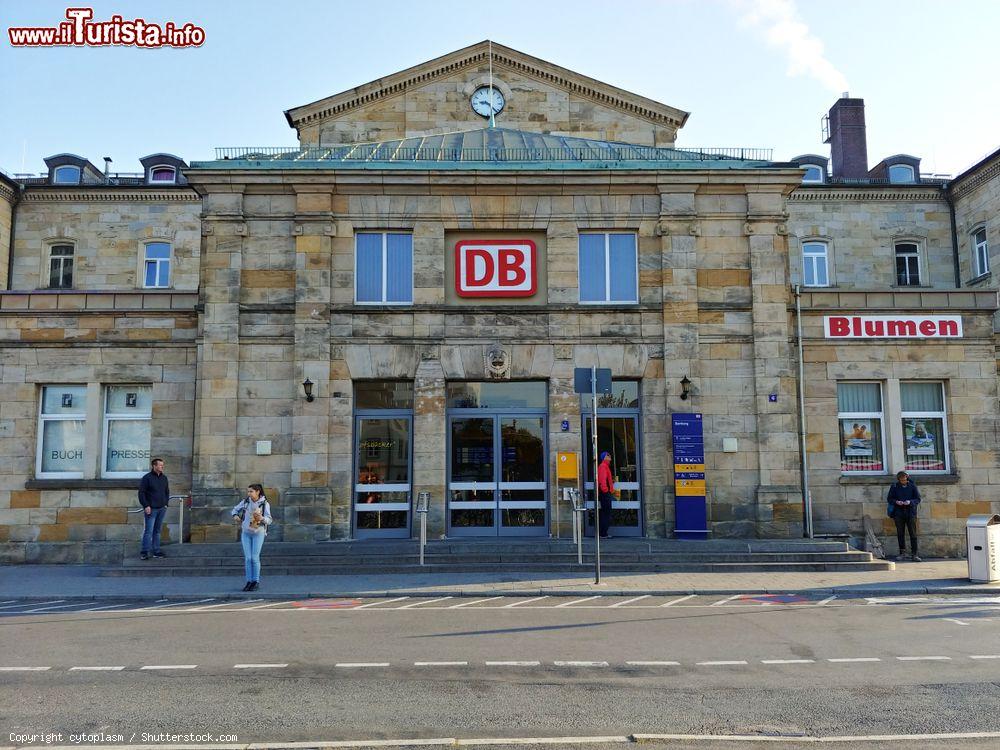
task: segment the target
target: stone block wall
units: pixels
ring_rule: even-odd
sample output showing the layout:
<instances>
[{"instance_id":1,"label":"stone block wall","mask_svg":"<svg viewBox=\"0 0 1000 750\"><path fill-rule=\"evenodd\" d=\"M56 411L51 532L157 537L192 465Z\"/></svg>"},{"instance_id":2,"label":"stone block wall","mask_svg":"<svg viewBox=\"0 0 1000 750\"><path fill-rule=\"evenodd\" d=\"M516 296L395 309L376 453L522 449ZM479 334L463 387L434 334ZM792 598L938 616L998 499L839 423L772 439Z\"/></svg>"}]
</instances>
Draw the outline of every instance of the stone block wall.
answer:
<instances>
[{"instance_id":1,"label":"stone block wall","mask_svg":"<svg viewBox=\"0 0 1000 750\"><path fill-rule=\"evenodd\" d=\"M193 190L183 187L140 190L100 186L96 187L61 188L43 187L26 189L17 210L17 223L12 268L12 288L16 290L34 290L48 287L49 246L56 244L72 244L74 248L73 288L82 291L126 291L143 287L142 258L146 241L167 242L172 246L171 289L182 291L198 291L201 203Z\"/></svg>"},{"instance_id":2,"label":"stone block wall","mask_svg":"<svg viewBox=\"0 0 1000 750\"><path fill-rule=\"evenodd\" d=\"M838 288L889 289L896 286L895 241L917 243L920 255L921 286L936 288L955 288L955 278L949 209L942 190L934 186L893 186L883 187L799 187L790 197L787 204L790 248L789 253L791 283L802 283L802 243L809 240L825 241L828 245L830 285Z\"/></svg>"},{"instance_id":3,"label":"stone block wall","mask_svg":"<svg viewBox=\"0 0 1000 750\"><path fill-rule=\"evenodd\" d=\"M972 233L976 229L985 225L989 250L990 277L976 279L975 287L997 288L1000 269L994 270L1000 262L1000 155L995 155L980 166L955 181L950 187L955 205L956 230L962 281L964 285L977 278L974 256L975 246Z\"/></svg>"}]
</instances>

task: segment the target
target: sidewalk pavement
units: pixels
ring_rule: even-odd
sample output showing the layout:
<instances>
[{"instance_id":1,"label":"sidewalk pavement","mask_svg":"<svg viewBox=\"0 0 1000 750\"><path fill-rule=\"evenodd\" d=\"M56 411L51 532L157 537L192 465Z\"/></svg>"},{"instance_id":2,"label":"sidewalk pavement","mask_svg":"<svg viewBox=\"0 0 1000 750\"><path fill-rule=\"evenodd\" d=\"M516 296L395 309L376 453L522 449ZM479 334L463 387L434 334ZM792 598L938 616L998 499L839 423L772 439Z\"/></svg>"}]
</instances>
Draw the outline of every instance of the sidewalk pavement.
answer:
<instances>
[{"instance_id":1,"label":"sidewalk pavement","mask_svg":"<svg viewBox=\"0 0 1000 750\"><path fill-rule=\"evenodd\" d=\"M970 584L965 560L943 560L918 563L898 563L892 571L836 572L700 573L683 572L618 574L603 576L601 585L594 585L593 568L574 574L550 573L339 575L268 576L264 567L260 590L246 594L240 591L244 582L241 576L187 576L99 577L100 567L69 565L0 565L0 599L22 598L47 599L177 599L195 596L221 598L281 598L419 596L508 596L643 595L792 593L816 596L891 596L937 594L1000 594L1000 583Z\"/></svg>"}]
</instances>

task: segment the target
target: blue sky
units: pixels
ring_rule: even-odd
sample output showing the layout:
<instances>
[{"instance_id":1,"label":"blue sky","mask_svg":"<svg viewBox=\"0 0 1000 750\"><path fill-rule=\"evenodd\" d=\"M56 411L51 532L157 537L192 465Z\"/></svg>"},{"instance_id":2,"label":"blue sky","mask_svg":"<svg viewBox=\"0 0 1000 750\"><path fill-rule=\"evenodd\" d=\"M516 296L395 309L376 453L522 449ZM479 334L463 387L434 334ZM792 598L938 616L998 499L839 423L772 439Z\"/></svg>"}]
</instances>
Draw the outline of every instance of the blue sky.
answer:
<instances>
[{"instance_id":1,"label":"blue sky","mask_svg":"<svg viewBox=\"0 0 1000 750\"><path fill-rule=\"evenodd\" d=\"M866 100L870 165L891 154L908 153L923 157L923 171L956 174L1000 146L1000 61L994 48L1000 8L998 0L837 0L620 0L616 2L545 0L474 3L449 0L354 2L234 0L154 2L96 0L92 6L99 21L114 15L180 24L190 21L206 28L206 43L198 49L162 50L111 48L12 49L6 36L7 26L54 25L65 18L67 3L44 0L0 0L4 36L0 44L0 167L9 173L43 171L42 157L61 152L79 153L100 166L102 156L112 156L115 171L139 171L138 157L162 150L189 160L212 158L215 146L286 145L296 142L282 111L355 86L487 38L579 72L692 113L677 142L685 146L756 146L773 148L777 160L803 153L829 153L820 138L820 118L844 89Z\"/></svg>"}]
</instances>

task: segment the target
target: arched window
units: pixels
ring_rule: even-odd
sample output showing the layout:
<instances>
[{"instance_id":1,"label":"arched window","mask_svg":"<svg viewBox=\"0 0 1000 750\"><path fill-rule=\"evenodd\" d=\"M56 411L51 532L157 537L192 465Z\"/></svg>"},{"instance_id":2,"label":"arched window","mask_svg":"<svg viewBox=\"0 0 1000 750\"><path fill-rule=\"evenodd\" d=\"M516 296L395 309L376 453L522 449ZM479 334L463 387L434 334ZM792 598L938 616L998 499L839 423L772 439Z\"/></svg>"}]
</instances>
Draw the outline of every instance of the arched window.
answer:
<instances>
[{"instance_id":1,"label":"arched window","mask_svg":"<svg viewBox=\"0 0 1000 750\"><path fill-rule=\"evenodd\" d=\"M986 227L982 226L975 229L971 234L971 244L973 248L975 272L977 277L989 273L989 252L987 238Z\"/></svg>"},{"instance_id":2,"label":"arched window","mask_svg":"<svg viewBox=\"0 0 1000 750\"><path fill-rule=\"evenodd\" d=\"M149 183L172 184L176 182L176 171L175 167L164 165L153 166L149 171Z\"/></svg>"},{"instance_id":3,"label":"arched window","mask_svg":"<svg viewBox=\"0 0 1000 750\"><path fill-rule=\"evenodd\" d=\"M815 184L824 182L824 171L822 167L814 164L803 164L801 168L805 169L805 173L802 179L802 183L811 183Z\"/></svg>"},{"instance_id":4,"label":"arched window","mask_svg":"<svg viewBox=\"0 0 1000 750\"><path fill-rule=\"evenodd\" d=\"M829 259L827 242L809 241L802 244L803 285L809 287L824 287L829 286Z\"/></svg>"},{"instance_id":5,"label":"arched window","mask_svg":"<svg viewBox=\"0 0 1000 750\"><path fill-rule=\"evenodd\" d=\"M888 170L890 183L896 184L901 183L911 183L915 181L915 176L913 166L900 164L890 166Z\"/></svg>"},{"instance_id":6,"label":"arched window","mask_svg":"<svg viewBox=\"0 0 1000 750\"><path fill-rule=\"evenodd\" d=\"M921 286L919 247L915 242L897 242L895 246L896 280L897 286Z\"/></svg>"},{"instance_id":7,"label":"arched window","mask_svg":"<svg viewBox=\"0 0 1000 750\"><path fill-rule=\"evenodd\" d=\"M80 184L81 172L79 166L68 165L55 167L53 174L53 184Z\"/></svg>"},{"instance_id":8,"label":"arched window","mask_svg":"<svg viewBox=\"0 0 1000 750\"><path fill-rule=\"evenodd\" d=\"M74 245L63 243L51 245L49 249L49 263L48 288L55 289L71 289L73 285Z\"/></svg>"}]
</instances>

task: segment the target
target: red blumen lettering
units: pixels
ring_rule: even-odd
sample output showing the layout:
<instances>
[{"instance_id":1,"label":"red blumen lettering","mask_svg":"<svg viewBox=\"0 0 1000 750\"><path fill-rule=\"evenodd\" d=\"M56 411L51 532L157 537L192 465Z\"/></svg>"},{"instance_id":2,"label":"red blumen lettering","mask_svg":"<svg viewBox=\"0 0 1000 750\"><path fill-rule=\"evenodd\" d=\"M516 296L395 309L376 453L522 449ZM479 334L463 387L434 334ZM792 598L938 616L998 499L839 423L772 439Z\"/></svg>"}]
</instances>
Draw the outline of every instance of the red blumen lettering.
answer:
<instances>
[{"instance_id":1,"label":"red blumen lettering","mask_svg":"<svg viewBox=\"0 0 1000 750\"><path fill-rule=\"evenodd\" d=\"M880 320L865 320L864 325L865 335L873 337L885 337L884 321Z\"/></svg>"},{"instance_id":2,"label":"red blumen lettering","mask_svg":"<svg viewBox=\"0 0 1000 750\"><path fill-rule=\"evenodd\" d=\"M902 320L889 320L887 326L887 335L890 337L915 337L917 334L917 327L915 322L911 320L906 321Z\"/></svg>"},{"instance_id":3,"label":"red blumen lettering","mask_svg":"<svg viewBox=\"0 0 1000 750\"><path fill-rule=\"evenodd\" d=\"M942 336L949 336L958 337L958 326L956 321L950 320L943 320L938 323L938 333Z\"/></svg>"},{"instance_id":4,"label":"red blumen lettering","mask_svg":"<svg viewBox=\"0 0 1000 750\"><path fill-rule=\"evenodd\" d=\"M510 286L519 286L527 280L527 274L523 267L526 260L524 252L516 249L500 249L499 254L498 272L500 285L505 287Z\"/></svg>"},{"instance_id":5,"label":"red blumen lettering","mask_svg":"<svg viewBox=\"0 0 1000 750\"><path fill-rule=\"evenodd\" d=\"M937 335L937 328L933 320L924 320L919 323L919 329L922 336L933 337Z\"/></svg>"},{"instance_id":6,"label":"red blumen lettering","mask_svg":"<svg viewBox=\"0 0 1000 750\"><path fill-rule=\"evenodd\" d=\"M850 327L848 319L844 317L829 317L829 328L831 337L840 337L847 336L850 332Z\"/></svg>"},{"instance_id":7,"label":"red blumen lettering","mask_svg":"<svg viewBox=\"0 0 1000 750\"><path fill-rule=\"evenodd\" d=\"M466 251L465 260L465 275L464 286L467 288L476 287L480 287L488 285L494 276L494 263L492 254L486 250L478 248L471 248ZM482 258L484 271L481 277L476 277L476 260Z\"/></svg>"}]
</instances>

